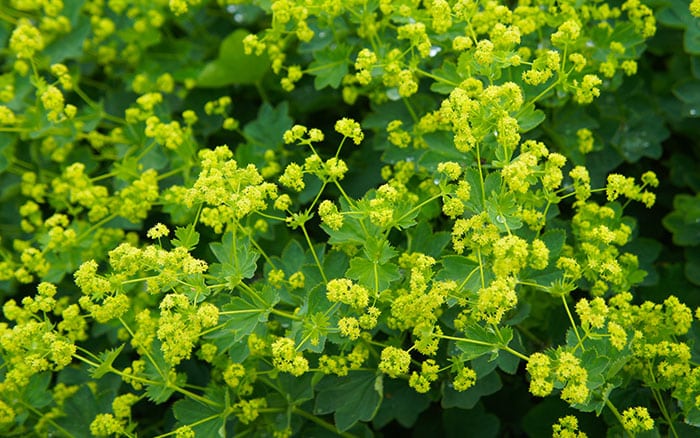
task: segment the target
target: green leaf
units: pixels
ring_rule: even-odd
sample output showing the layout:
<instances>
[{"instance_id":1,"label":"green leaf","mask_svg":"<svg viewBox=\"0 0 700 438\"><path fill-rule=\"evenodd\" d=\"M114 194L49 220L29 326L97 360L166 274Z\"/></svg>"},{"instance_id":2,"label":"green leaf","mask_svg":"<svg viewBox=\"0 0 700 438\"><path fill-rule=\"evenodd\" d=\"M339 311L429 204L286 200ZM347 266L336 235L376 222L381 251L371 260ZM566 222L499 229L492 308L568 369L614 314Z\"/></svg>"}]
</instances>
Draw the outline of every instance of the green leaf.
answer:
<instances>
[{"instance_id":1,"label":"green leaf","mask_svg":"<svg viewBox=\"0 0 700 438\"><path fill-rule=\"evenodd\" d=\"M431 91L442 94L450 94L456 87L459 84L463 81L463 77L460 75L456 64L447 60L438 68L433 70L434 77L439 77L441 81L433 82L430 87Z\"/></svg>"},{"instance_id":2,"label":"green leaf","mask_svg":"<svg viewBox=\"0 0 700 438\"><path fill-rule=\"evenodd\" d=\"M100 354L100 358L101 362L99 366L93 369L90 374L93 378L98 379L108 373L111 369L114 361L124 348L125 344L122 345L114 349L108 350Z\"/></svg>"},{"instance_id":3,"label":"green leaf","mask_svg":"<svg viewBox=\"0 0 700 438\"><path fill-rule=\"evenodd\" d=\"M688 104L693 105L700 106L700 80L686 80L675 85L672 89L673 94L681 101Z\"/></svg>"},{"instance_id":4,"label":"green leaf","mask_svg":"<svg viewBox=\"0 0 700 438\"><path fill-rule=\"evenodd\" d=\"M451 237L449 232L445 231L434 231L427 221L421 221L413 228L407 231L409 246L408 251L413 252L419 252L437 258L441 255L444 249L449 242Z\"/></svg>"},{"instance_id":5,"label":"green leaf","mask_svg":"<svg viewBox=\"0 0 700 438\"><path fill-rule=\"evenodd\" d=\"M410 387L405 380L397 379L388 379L384 384L384 392L382 404L373 420L373 424L376 429L380 429L395 419L399 424L405 428L410 428L414 426L421 412L425 411L430 406L430 398L425 394L420 394Z\"/></svg>"},{"instance_id":6,"label":"green leaf","mask_svg":"<svg viewBox=\"0 0 700 438\"><path fill-rule=\"evenodd\" d=\"M314 380L315 378L312 373L307 373L297 377L287 373L279 373L277 380L278 384L277 387L282 390L283 393L290 397L287 399L292 403L296 405L306 401L313 399L314 393L313 388L315 384Z\"/></svg>"},{"instance_id":7,"label":"green leaf","mask_svg":"<svg viewBox=\"0 0 700 438\"><path fill-rule=\"evenodd\" d=\"M517 117L521 132L524 133L529 131L540 125L546 118L545 112L535 108L534 104L530 104L521 110Z\"/></svg>"},{"instance_id":8,"label":"green leaf","mask_svg":"<svg viewBox=\"0 0 700 438\"><path fill-rule=\"evenodd\" d=\"M59 425L73 437L83 437L87 438L93 436L90 431L89 426L99 412L94 395L87 385L80 385L78 391L64 402L63 409L64 416L58 418L55 422Z\"/></svg>"},{"instance_id":9,"label":"green leaf","mask_svg":"<svg viewBox=\"0 0 700 438\"><path fill-rule=\"evenodd\" d=\"M190 425L196 436L209 437L216 437L220 436L220 430L225 430L226 419L222 414L221 410L209 405L187 398L177 401L173 406L173 413L178 422L178 426Z\"/></svg>"},{"instance_id":10,"label":"green leaf","mask_svg":"<svg viewBox=\"0 0 700 438\"><path fill-rule=\"evenodd\" d=\"M345 216L342 227L340 229L336 230L331 229L325 225L321 225L321 227L329 236L328 243L332 245L346 243L357 244L362 245L366 239L366 234L362 223L357 219L350 216ZM366 231L369 233L379 232L376 226L371 226L372 227Z\"/></svg>"},{"instance_id":11,"label":"green leaf","mask_svg":"<svg viewBox=\"0 0 700 438\"><path fill-rule=\"evenodd\" d=\"M23 400L28 404L36 408L42 408L48 405L53 399L51 391L48 389L52 379L52 373L48 372L40 372L42 373L31 375L28 385L24 389L22 396Z\"/></svg>"},{"instance_id":12,"label":"green leaf","mask_svg":"<svg viewBox=\"0 0 700 438\"><path fill-rule=\"evenodd\" d=\"M685 249L685 256L686 260L685 267L685 274L687 279L693 284L700 285L700 246L696 246L694 247L689 247Z\"/></svg>"},{"instance_id":13,"label":"green leaf","mask_svg":"<svg viewBox=\"0 0 700 438\"><path fill-rule=\"evenodd\" d=\"M176 387L182 387L186 381L186 374L178 373L173 380L169 380L170 378L168 371L170 369L170 365L166 363L162 350L160 341L156 339L153 343L150 356L153 360L146 361L145 376L155 383L146 385L146 397L154 403L159 404L168 401L174 392Z\"/></svg>"},{"instance_id":14,"label":"green leaf","mask_svg":"<svg viewBox=\"0 0 700 438\"><path fill-rule=\"evenodd\" d=\"M219 277L217 282L225 281L228 287L231 289L235 288L242 280L253 277L257 268L257 261L259 254L251 248L248 240L234 238L233 232L228 232L223 237L221 243L217 242L211 243L210 247L215 256L220 263L216 263L211 266L209 271L212 276Z\"/></svg>"},{"instance_id":15,"label":"green leaf","mask_svg":"<svg viewBox=\"0 0 700 438\"><path fill-rule=\"evenodd\" d=\"M497 333L492 327L485 327L476 323L471 323L465 329L463 333L463 337L468 340L462 341L456 341L455 345L463 354L459 357L464 361L474 359L488 353L494 354L498 354L500 347L507 346L513 337L513 330L509 327L505 327L499 328Z\"/></svg>"},{"instance_id":16,"label":"green leaf","mask_svg":"<svg viewBox=\"0 0 700 438\"><path fill-rule=\"evenodd\" d=\"M565 242L566 238L566 231L559 229L552 229L545 232L540 238L544 243L549 250L549 260L553 261L559 258Z\"/></svg>"},{"instance_id":17,"label":"green leaf","mask_svg":"<svg viewBox=\"0 0 700 438\"><path fill-rule=\"evenodd\" d=\"M59 38L54 39L50 45L45 48L43 53L49 57L52 64L64 62L69 59L74 59L79 58L84 54L83 49L83 43L90 33L92 29L90 19L83 15L81 15L78 20L77 24L73 23L70 33Z\"/></svg>"},{"instance_id":18,"label":"green leaf","mask_svg":"<svg viewBox=\"0 0 700 438\"><path fill-rule=\"evenodd\" d=\"M235 344L242 341L242 339L252 333L258 325L267 322L269 314L269 309L255 304L246 298L238 297L234 297L230 302L222 307L222 314L219 320L223 322L223 327L207 337L218 341L216 343L220 350L225 351Z\"/></svg>"},{"instance_id":19,"label":"green leaf","mask_svg":"<svg viewBox=\"0 0 700 438\"><path fill-rule=\"evenodd\" d=\"M184 247L188 251L194 249L199 242L200 235L195 229L194 223L191 223L184 227L176 227L175 234L176 238L171 240L172 244L177 247Z\"/></svg>"},{"instance_id":20,"label":"green leaf","mask_svg":"<svg viewBox=\"0 0 700 438\"><path fill-rule=\"evenodd\" d=\"M663 219L663 224L673 235L673 243L682 246L695 246L700 245L700 193L693 197L685 194L680 194L675 197L673 203L674 210Z\"/></svg>"},{"instance_id":21,"label":"green leaf","mask_svg":"<svg viewBox=\"0 0 700 438\"><path fill-rule=\"evenodd\" d=\"M282 145L284 132L292 127L293 123L293 119L289 116L289 106L287 101L284 101L275 108L266 102L261 106L255 120L245 125L243 130L247 138L251 143L265 149L262 151Z\"/></svg>"},{"instance_id":22,"label":"green leaf","mask_svg":"<svg viewBox=\"0 0 700 438\"><path fill-rule=\"evenodd\" d=\"M328 86L332 88L337 89L348 72L349 57L352 48L344 44L335 44L315 52L315 60L309 64L308 72L315 76L314 84L315 90L320 90Z\"/></svg>"},{"instance_id":23,"label":"green leaf","mask_svg":"<svg viewBox=\"0 0 700 438\"><path fill-rule=\"evenodd\" d=\"M250 33L240 28L234 31L225 38L220 45L218 58L204 66L197 79L198 86L213 88L236 84L254 84L260 81L269 68L270 61L266 56L246 55L244 52L243 39Z\"/></svg>"},{"instance_id":24,"label":"green leaf","mask_svg":"<svg viewBox=\"0 0 700 438\"><path fill-rule=\"evenodd\" d=\"M428 168L435 169L440 162L451 161L463 162L465 159L465 154L457 150L454 145L453 134L446 132L437 132L423 135L427 148L418 161L418 164L422 165Z\"/></svg>"},{"instance_id":25,"label":"green leaf","mask_svg":"<svg viewBox=\"0 0 700 438\"><path fill-rule=\"evenodd\" d=\"M469 424L469 435L481 438L486 438L502 436L499 432L501 422L497 416L486 411L482 403L478 403L475 407L466 411L458 408L442 410L442 421L444 426L445 432L444 438L461 438L465 436L465 424Z\"/></svg>"},{"instance_id":26,"label":"green leaf","mask_svg":"<svg viewBox=\"0 0 700 438\"><path fill-rule=\"evenodd\" d=\"M369 421L374 417L382 401L383 389L383 380L382 376L369 371L357 371L343 377L333 376L326 376L317 386L318 391L315 400L314 413L320 415L333 413L337 429L341 432L346 431L359 421Z\"/></svg>"},{"instance_id":27,"label":"green leaf","mask_svg":"<svg viewBox=\"0 0 700 438\"><path fill-rule=\"evenodd\" d=\"M347 277L358 281L359 284L372 290L379 291L385 290L391 282L400 278L399 270L397 265L393 263L386 263L382 264L368 260L363 257L355 257L350 260L350 266L346 273Z\"/></svg>"},{"instance_id":28,"label":"green leaf","mask_svg":"<svg viewBox=\"0 0 700 438\"><path fill-rule=\"evenodd\" d=\"M449 280L455 281L458 286L457 293L460 293L460 298L468 294L476 292L481 286L481 278L478 270L479 264L476 262L464 256L454 255L447 255L440 259L443 269L440 270L435 278L442 281ZM456 298L450 297L447 302L452 306L456 302Z\"/></svg>"},{"instance_id":29,"label":"green leaf","mask_svg":"<svg viewBox=\"0 0 700 438\"><path fill-rule=\"evenodd\" d=\"M517 230L522 227L522 220L517 216L518 208L518 204L515 200L514 194L510 192L502 193L492 192L492 194L486 201L486 210L492 223L502 232Z\"/></svg>"}]
</instances>

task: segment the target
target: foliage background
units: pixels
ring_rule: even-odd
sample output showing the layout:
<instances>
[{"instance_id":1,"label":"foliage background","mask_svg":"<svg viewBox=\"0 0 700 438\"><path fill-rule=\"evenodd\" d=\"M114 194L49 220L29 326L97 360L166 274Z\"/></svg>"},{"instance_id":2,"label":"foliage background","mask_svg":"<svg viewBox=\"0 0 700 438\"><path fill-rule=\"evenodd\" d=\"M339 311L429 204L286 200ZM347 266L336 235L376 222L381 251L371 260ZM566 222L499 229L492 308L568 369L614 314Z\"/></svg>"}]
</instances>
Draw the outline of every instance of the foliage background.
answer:
<instances>
[{"instance_id":1,"label":"foliage background","mask_svg":"<svg viewBox=\"0 0 700 438\"><path fill-rule=\"evenodd\" d=\"M28 361L31 347L19 353L9 346L27 321L42 321L53 331L67 317L61 312L87 293L72 277L84 262L94 258L111 287L128 279L108 271L108 252L124 241L143 247L151 242L146 232L161 221L177 232L178 243L163 240L163 248L188 247L193 256L211 263L209 273L230 282L206 299L223 311L251 305L235 279L226 276L227 261L250 284L266 283L272 269L259 255L268 254L289 275L304 271L307 285L322 284L308 240L320 251L334 232L313 216L303 234L281 221L265 227L246 217L242 230L254 230L256 247L241 250L248 264L228 260L226 234L203 225L190 226L200 213L183 205L181 194L165 189L178 185L191 187L202 167L197 151L228 143L240 167L253 163L268 181L277 181L288 163L303 161L309 150L284 143L283 134L295 124L322 129L327 139L317 149L324 160L338 153L349 169L340 186L329 183L322 199L360 198L383 184L382 166L411 159L429 170L406 185L419 193L421 179L432 180L439 162L466 160L446 136L427 137L428 149L394 148L387 139L386 125L396 118L411 126L410 108L421 115L433 110L453 87L434 86L426 74L415 93L402 98L395 86L362 87L350 80L370 13L386 2L352 2L353 11L324 22L323 14L334 2L308 2L313 40L289 26L280 35L271 14L278 1L227 5L223 2L11 1L0 6L1 73L0 100L17 118L0 120L0 220L1 228L0 297L5 304L2 351L3 403L15 410L0 420L6 434L54 432L87 437L98 413L116 413L112 402L118 394L139 394L129 414L118 422L118 434L149 436L171 433L190 423L201 436L227 432L316 434L344 432L360 435L406 433L460 436L467 421L476 436L549 435L559 417L576 414L581 429L591 436L623 433L609 409L574 409L558 397L538 398L530 394L525 366L504 353L494 362L484 350L469 363L480 377L475 387L463 393L446 390L442 379L425 395L410 389L406 378L383 378L381 391L377 391L377 357L351 381L318 372L295 377L275 372L268 354L259 371L282 389L277 392L256 388L255 397L268 400L250 429L240 404L219 421L197 422L222 411L197 401L198 393L227 407L237 403L238 389L226 390L221 377L227 365L195 355L173 368L163 357L153 359L155 368L176 369L188 380L188 393L174 391L169 378L149 369L153 384L142 390L130 386L122 373L140 354L116 319L100 320L85 302L79 311L88 337L72 339L80 347L66 365L53 361L21 383L9 371L17 361ZM574 164L587 166L593 188L603 187L610 172L638 177L651 168L658 176L657 203L652 209L632 202L624 214L635 227L633 239L621 249L638 255L640 268L648 273L633 287L634 303L663 302L672 293L693 310L700 306L700 154L698 122L700 107L700 24L683 0L646 2L656 18L656 33L646 41L627 29L615 37L626 46L625 56L639 61L636 74L627 76L619 72L603 82L601 95L587 106L573 102L565 91L551 92L518 121L524 138L540 140ZM663 413L647 384L625 384L610 397L621 407L646 405L658 423L648 434L692 436L700 420L699 410L676 403L667 387L661 390L671 413ZM533 352L568 343L570 322L562 305L529 297L530 319L518 327L532 336L513 340L515 350ZM411 245L437 257L448 253L451 224L437 201L416 215L419 227L407 222L386 235L397 248ZM224 319L217 321L231 329L212 344L229 349L222 360L236 363L248 354L225 340L232 335L237 343L267 323L270 333L285 334L285 314L278 317ZM431 59L405 58L406 65L439 75L456 75L438 62L450 56L454 33L430 35L444 52ZM25 18L40 28L45 43L28 57L19 56L10 39ZM243 37L271 28L268 44L278 43L284 66L275 65L275 54L245 55ZM58 304L23 315L7 302L20 303L26 308L39 301L38 282L58 284ZM52 105L41 98L48 85L61 83L65 102L78 109L75 117L50 116ZM164 293L150 295L126 284L132 307L123 317L131 323L141 308L158 309ZM322 181L307 174L305 189L294 195L292 212L315 203ZM360 121L366 136L359 146L333 130L337 120L346 117ZM268 305L285 312L329 305L270 295ZM698 363L697 323L676 341L690 345L692 368ZM547 222L553 228L571 229L572 207L563 203L559 217ZM594 151L581 154L576 135L581 128L594 132ZM410 21L397 16L378 38L388 49L397 26ZM343 277L347 262L330 256L321 263L329 271ZM522 45L545 41L561 22L542 26L538 35ZM375 340L400 345L401 334L386 328ZM390 283L398 257L387 252L386 281ZM69 68L68 86L50 66L61 62ZM500 68L518 81L524 67L503 64ZM145 169L157 171L156 196L147 197L152 185ZM573 302L588 296L589 284L572 291ZM151 115L166 127L148 132ZM149 108L149 93L162 93L162 100ZM204 288L217 282L193 277L192 283ZM145 266L139 276L158 275L159 268ZM195 110L198 121L188 124L185 110ZM477 75L501 83L500 72ZM409 1L401 2L421 16L426 12ZM290 66L300 65L305 74L296 79ZM72 191L55 182L59 180L88 192ZM489 12L496 4L486 2L481 8ZM66 214L67 222L53 217L54 213ZM199 305L199 292L188 298ZM440 360L448 362L444 344ZM70 165L82 162L84 172ZM109 211L100 217L100 205Z\"/></svg>"}]
</instances>

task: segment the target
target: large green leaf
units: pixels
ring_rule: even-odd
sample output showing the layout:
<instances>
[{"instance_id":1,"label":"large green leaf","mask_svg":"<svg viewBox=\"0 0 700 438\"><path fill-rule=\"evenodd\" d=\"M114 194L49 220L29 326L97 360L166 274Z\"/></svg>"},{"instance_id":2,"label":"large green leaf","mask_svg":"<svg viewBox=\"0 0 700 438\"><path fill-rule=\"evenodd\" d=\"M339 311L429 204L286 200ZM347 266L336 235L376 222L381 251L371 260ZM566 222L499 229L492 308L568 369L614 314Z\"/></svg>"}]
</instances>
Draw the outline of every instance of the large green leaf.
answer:
<instances>
[{"instance_id":1,"label":"large green leaf","mask_svg":"<svg viewBox=\"0 0 700 438\"><path fill-rule=\"evenodd\" d=\"M673 240L674 244L682 246L693 246L700 245L700 193L693 197L685 194L680 194L675 197L673 203L674 210L663 219L663 224L673 235Z\"/></svg>"},{"instance_id":2,"label":"large green leaf","mask_svg":"<svg viewBox=\"0 0 700 438\"><path fill-rule=\"evenodd\" d=\"M269 60L264 56L246 55L244 51L243 40L249 33L243 29L236 29L223 40L219 48L219 54L217 59L204 66L197 79L198 86L214 88L237 84L253 84L260 81L269 68Z\"/></svg>"},{"instance_id":3,"label":"large green leaf","mask_svg":"<svg viewBox=\"0 0 700 438\"><path fill-rule=\"evenodd\" d=\"M430 400L428 396L417 392L407 384L406 380L394 379L388 379L384 384L384 399L373 421L375 428L381 428L393 420L395 420L402 426L406 428L410 428L414 426L421 412L425 411L430 406Z\"/></svg>"},{"instance_id":4,"label":"large green leaf","mask_svg":"<svg viewBox=\"0 0 700 438\"><path fill-rule=\"evenodd\" d=\"M315 76L314 85L317 91L329 86L333 88L338 88L343 78L348 72L349 57L351 49L349 46L342 44L333 44L333 45L318 51L315 54L315 60L310 64L308 69L309 73Z\"/></svg>"},{"instance_id":5,"label":"large green leaf","mask_svg":"<svg viewBox=\"0 0 700 438\"><path fill-rule=\"evenodd\" d=\"M334 413L335 424L339 431L346 431L359 421L369 421L374 417L382 401L383 391L383 381L382 376L369 371L357 371L343 377L327 376L317 386L318 391L315 401L314 414L325 414Z\"/></svg>"},{"instance_id":6,"label":"large green leaf","mask_svg":"<svg viewBox=\"0 0 700 438\"><path fill-rule=\"evenodd\" d=\"M180 426L189 425L195 433L196 436L209 437L221 437L225 436L226 419L222 414L222 410L214 407L210 405L187 398L177 401L173 406L173 413Z\"/></svg>"},{"instance_id":7,"label":"large green leaf","mask_svg":"<svg viewBox=\"0 0 700 438\"><path fill-rule=\"evenodd\" d=\"M255 120L247 124L244 128L244 132L248 141L266 150L282 144L282 139L284 132L292 127L293 120L289 115L289 106L287 101L284 101L275 107L266 102L261 106Z\"/></svg>"},{"instance_id":8,"label":"large green leaf","mask_svg":"<svg viewBox=\"0 0 700 438\"><path fill-rule=\"evenodd\" d=\"M365 287L379 292L387 288L392 281L400 278L399 270L397 265L389 262L385 263L374 262L363 257L356 257L350 260L350 266L346 273L348 277L358 281L358 283Z\"/></svg>"}]
</instances>

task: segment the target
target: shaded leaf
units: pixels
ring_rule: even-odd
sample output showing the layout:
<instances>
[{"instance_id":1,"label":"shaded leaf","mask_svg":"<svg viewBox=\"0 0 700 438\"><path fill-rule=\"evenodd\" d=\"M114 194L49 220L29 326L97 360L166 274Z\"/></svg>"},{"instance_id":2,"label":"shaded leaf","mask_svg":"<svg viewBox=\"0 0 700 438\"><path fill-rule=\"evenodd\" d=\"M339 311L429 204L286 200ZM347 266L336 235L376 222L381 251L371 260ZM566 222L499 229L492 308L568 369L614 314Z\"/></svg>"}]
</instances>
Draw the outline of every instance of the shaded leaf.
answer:
<instances>
[{"instance_id":1,"label":"shaded leaf","mask_svg":"<svg viewBox=\"0 0 700 438\"><path fill-rule=\"evenodd\" d=\"M339 431L346 431L359 421L369 421L374 417L382 401L383 389L383 379L381 375L377 375L373 372L357 371L343 377L327 376L317 385L318 392L315 401L314 414L325 414L334 413L335 424Z\"/></svg>"}]
</instances>

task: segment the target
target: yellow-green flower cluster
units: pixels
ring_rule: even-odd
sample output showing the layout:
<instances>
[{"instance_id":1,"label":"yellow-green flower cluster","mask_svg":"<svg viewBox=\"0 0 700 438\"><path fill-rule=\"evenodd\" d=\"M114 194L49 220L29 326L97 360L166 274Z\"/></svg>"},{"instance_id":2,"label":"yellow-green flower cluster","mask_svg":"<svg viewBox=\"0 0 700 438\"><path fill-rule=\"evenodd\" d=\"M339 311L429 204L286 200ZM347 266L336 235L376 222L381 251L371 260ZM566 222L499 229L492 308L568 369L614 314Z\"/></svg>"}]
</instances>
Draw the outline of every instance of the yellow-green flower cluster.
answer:
<instances>
[{"instance_id":1,"label":"yellow-green flower cluster","mask_svg":"<svg viewBox=\"0 0 700 438\"><path fill-rule=\"evenodd\" d=\"M482 288L478 291L478 297L473 310L475 316L478 320L482 320L490 324L496 324L500 323L506 313L515 308L518 302L518 298L515 289L515 280L511 277L504 277L500 278L496 278L488 287Z\"/></svg>"},{"instance_id":2,"label":"yellow-green flower cluster","mask_svg":"<svg viewBox=\"0 0 700 438\"><path fill-rule=\"evenodd\" d=\"M219 317L219 309L211 303L194 304L183 294L173 293L165 296L160 304L160 317L158 321L157 337L161 342L161 348L165 361L171 365L177 365L184 359L189 358L201 334L202 330L217 325Z\"/></svg>"},{"instance_id":3,"label":"yellow-green flower cluster","mask_svg":"<svg viewBox=\"0 0 700 438\"><path fill-rule=\"evenodd\" d=\"M655 200L655 194L644 189L646 186L657 187L659 182L656 176L653 172L646 172L642 177L642 185L636 184L634 178L615 174L608 175L606 189L607 199L612 202L622 196L630 200L638 201L642 203L648 208L653 207Z\"/></svg>"},{"instance_id":4,"label":"yellow-green flower cluster","mask_svg":"<svg viewBox=\"0 0 700 438\"><path fill-rule=\"evenodd\" d=\"M591 290L594 295L601 295L610 289L616 292L625 291L629 286L628 280L632 273L638 269L638 261L635 255L628 253L620 253L618 247L627 243L630 238L633 229L621 218L621 211L608 206L601 206L593 202L578 202L576 206L576 212L572 220L572 232L577 239L578 263L582 269L583 276L588 279L592 284Z\"/></svg>"},{"instance_id":5,"label":"yellow-green flower cluster","mask_svg":"<svg viewBox=\"0 0 700 438\"><path fill-rule=\"evenodd\" d=\"M466 390L475 385L477 380L477 374L473 369L469 367L463 366L458 372L453 381L453 385L454 389L461 392Z\"/></svg>"},{"instance_id":6,"label":"yellow-green flower cluster","mask_svg":"<svg viewBox=\"0 0 700 438\"><path fill-rule=\"evenodd\" d=\"M430 384L438 379L438 373L440 369L439 365L432 359L429 359L421 363L421 372L412 372L409 378L409 386L416 390L419 393L427 393L430 389Z\"/></svg>"},{"instance_id":7,"label":"yellow-green flower cluster","mask_svg":"<svg viewBox=\"0 0 700 438\"><path fill-rule=\"evenodd\" d=\"M578 421L576 417L570 415L560 418L552 427L552 438L586 438L587 436L584 432L580 431Z\"/></svg>"},{"instance_id":8,"label":"yellow-green flower cluster","mask_svg":"<svg viewBox=\"0 0 700 438\"><path fill-rule=\"evenodd\" d=\"M305 373L309 368L308 360L304 357L302 353L296 350L294 341L292 339L284 337L280 337L273 342L271 348L273 366L280 371L289 373L295 376L299 376Z\"/></svg>"},{"instance_id":9,"label":"yellow-green flower cluster","mask_svg":"<svg viewBox=\"0 0 700 438\"><path fill-rule=\"evenodd\" d=\"M380 361L378 367L380 371L386 374L390 377L395 378L404 375L408 373L411 360L410 354L406 351L396 347L389 346L382 349Z\"/></svg>"},{"instance_id":10,"label":"yellow-green flower cluster","mask_svg":"<svg viewBox=\"0 0 700 438\"><path fill-rule=\"evenodd\" d=\"M0 384L0 392L6 400L16 397L29 384L31 376L46 371L59 371L70 364L77 349L74 342L78 336L65 325L54 326L48 315L59 315L62 311L55 297L56 287L49 283L40 283L35 296L28 296L22 299L21 306L12 298L5 302L2 309L6 322L0 324L0 350L5 362L4 380Z\"/></svg>"},{"instance_id":11,"label":"yellow-green flower cluster","mask_svg":"<svg viewBox=\"0 0 700 438\"><path fill-rule=\"evenodd\" d=\"M561 398L569 404L585 403L591 393L587 386L588 373L581 363L580 359L570 352L565 350L557 350L551 359L547 354L535 353L530 356L527 366L527 370L531 377L530 392L534 395L542 397L549 395L555 388L562 388Z\"/></svg>"},{"instance_id":12,"label":"yellow-green flower cluster","mask_svg":"<svg viewBox=\"0 0 700 438\"><path fill-rule=\"evenodd\" d=\"M268 200L275 200L278 194L276 185L264 181L256 166L251 164L241 168L236 161L232 159L233 155L230 149L226 146L220 146L212 150L207 149L200 151L199 155L202 169L192 187L187 190L184 197L184 203L188 206L202 203L206 205L202 210L201 222L212 227L217 232L221 232L226 224L238 221L254 212L265 210L268 206Z\"/></svg>"},{"instance_id":13,"label":"yellow-green flower cluster","mask_svg":"<svg viewBox=\"0 0 700 438\"><path fill-rule=\"evenodd\" d=\"M326 286L327 291L326 295L329 301L334 302L338 302L349 305L352 308L359 311L365 308L369 302L369 291L364 287L354 283L348 279L343 278L330 280Z\"/></svg>"},{"instance_id":14,"label":"yellow-green flower cluster","mask_svg":"<svg viewBox=\"0 0 700 438\"><path fill-rule=\"evenodd\" d=\"M9 47L12 52L14 52L19 59L31 58L38 52L43 50L45 46L45 42L40 30L35 27L28 19L20 19L11 36L9 43Z\"/></svg>"},{"instance_id":15,"label":"yellow-green flower cluster","mask_svg":"<svg viewBox=\"0 0 700 438\"><path fill-rule=\"evenodd\" d=\"M483 212L466 219L457 219L453 227L452 234L452 243L456 253L461 254L467 249L475 252L480 250L484 255L491 252L493 243L497 241L500 237L500 233L497 227L492 223L487 213Z\"/></svg>"},{"instance_id":16,"label":"yellow-green flower cluster","mask_svg":"<svg viewBox=\"0 0 700 438\"><path fill-rule=\"evenodd\" d=\"M629 408L622 412L622 423L625 430L635 433L652 430L654 427L654 421L650 416L648 410L644 407L632 407L634 408Z\"/></svg>"}]
</instances>

